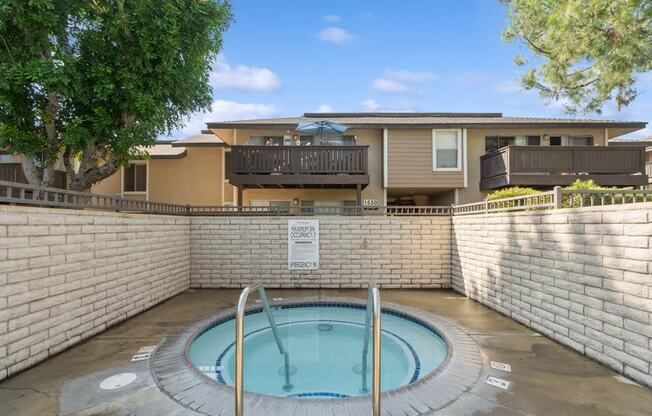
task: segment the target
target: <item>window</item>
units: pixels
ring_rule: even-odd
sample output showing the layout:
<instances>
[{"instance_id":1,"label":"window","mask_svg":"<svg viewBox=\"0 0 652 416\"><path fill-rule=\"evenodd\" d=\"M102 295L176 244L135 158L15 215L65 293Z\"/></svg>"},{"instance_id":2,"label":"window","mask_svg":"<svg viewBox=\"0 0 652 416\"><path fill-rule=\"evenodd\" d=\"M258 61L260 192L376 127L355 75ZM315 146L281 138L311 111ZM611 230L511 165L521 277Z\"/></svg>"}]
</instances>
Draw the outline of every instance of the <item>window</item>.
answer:
<instances>
[{"instance_id":1,"label":"window","mask_svg":"<svg viewBox=\"0 0 652 416\"><path fill-rule=\"evenodd\" d=\"M550 136L550 146L592 146L594 142L592 136Z\"/></svg>"},{"instance_id":2,"label":"window","mask_svg":"<svg viewBox=\"0 0 652 416\"><path fill-rule=\"evenodd\" d=\"M225 151L224 154L224 162L225 176L225 180L227 175L231 172L231 152L229 151Z\"/></svg>"},{"instance_id":3,"label":"window","mask_svg":"<svg viewBox=\"0 0 652 416\"><path fill-rule=\"evenodd\" d=\"M461 154L460 150L461 146L461 137L460 130L433 130L433 134L432 138L433 144L433 170L461 170Z\"/></svg>"},{"instance_id":4,"label":"window","mask_svg":"<svg viewBox=\"0 0 652 416\"><path fill-rule=\"evenodd\" d=\"M356 144L355 136L349 135L345 135L341 136L334 136L324 137L320 139L320 145L325 146L351 146Z\"/></svg>"},{"instance_id":5,"label":"window","mask_svg":"<svg viewBox=\"0 0 652 416\"><path fill-rule=\"evenodd\" d=\"M130 163L128 166L124 167L123 182L123 188L124 192L138 192L143 193L147 192L147 163Z\"/></svg>"},{"instance_id":6,"label":"window","mask_svg":"<svg viewBox=\"0 0 652 416\"><path fill-rule=\"evenodd\" d=\"M533 136L493 136L485 137L485 149L486 153L498 150L504 147L512 145L525 146L539 146L541 141L540 136Z\"/></svg>"},{"instance_id":7,"label":"window","mask_svg":"<svg viewBox=\"0 0 652 416\"><path fill-rule=\"evenodd\" d=\"M313 145L314 140L313 136L309 135L303 135L299 137L299 144L303 146L308 145Z\"/></svg>"},{"instance_id":8,"label":"window","mask_svg":"<svg viewBox=\"0 0 652 416\"><path fill-rule=\"evenodd\" d=\"M593 137L589 136L569 136L568 139L568 145L573 146L592 146L593 144Z\"/></svg>"},{"instance_id":9,"label":"window","mask_svg":"<svg viewBox=\"0 0 652 416\"><path fill-rule=\"evenodd\" d=\"M300 203L300 207L301 213L308 214L310 214L314 213L314 201L310 200L301 200Z\"/></svg>"},{"instance_id":10,"label":"window","mask_svg":"<svg viewBox=\"0 0 652 416\"><path fill-rule=\"evenodd\" d=\"M0 152L0 163L11 163L13 158L11 153L4 152Z\"/></svg>"},{"instance_id":11,"label":"window","mask_svg":"<svg viewBox=\"0 0 652 416\"><path fill-rule=\"evenodd\" d=\"M259 145L261 146L270 144L275 145L279 145L279 146L284 144L284 136L250 136L250 144L255 145Z\"/></svg>"}]
</instances>

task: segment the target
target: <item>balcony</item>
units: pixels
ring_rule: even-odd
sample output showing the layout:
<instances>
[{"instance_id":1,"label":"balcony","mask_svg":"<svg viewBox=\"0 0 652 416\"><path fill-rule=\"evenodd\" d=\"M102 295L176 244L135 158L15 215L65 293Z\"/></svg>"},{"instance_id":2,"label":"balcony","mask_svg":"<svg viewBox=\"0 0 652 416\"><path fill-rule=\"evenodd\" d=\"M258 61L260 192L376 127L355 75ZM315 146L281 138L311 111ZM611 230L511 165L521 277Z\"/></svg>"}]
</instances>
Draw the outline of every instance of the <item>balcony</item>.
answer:
<instances>
[{"instance_id":1,"label":"balcony","mask_svg":"<svg viewBox=\"0 0 652 416\"><path fill-rule=\"evenodd\" d=\"M262 146L242 145L231 147L230 165L227 170L227 177L231 184L240 188L362 188L369 184L368 165L368 146Z\"/></svg>"},{"instance_id":2,"label":"balcony","mask_svg":"<svg viewBox=\"0 0 652 416\"><path fill-rule=\"evenodd\" d=\"M544 187L568 185L578 179L591 179L601 186L640 186L648 183L645 160L645 147L611 145L607 147L600 146L509 146L481 156L481 175L480 190L490 190L510 186L536 186Z\"/></svg>"}]
</instances>

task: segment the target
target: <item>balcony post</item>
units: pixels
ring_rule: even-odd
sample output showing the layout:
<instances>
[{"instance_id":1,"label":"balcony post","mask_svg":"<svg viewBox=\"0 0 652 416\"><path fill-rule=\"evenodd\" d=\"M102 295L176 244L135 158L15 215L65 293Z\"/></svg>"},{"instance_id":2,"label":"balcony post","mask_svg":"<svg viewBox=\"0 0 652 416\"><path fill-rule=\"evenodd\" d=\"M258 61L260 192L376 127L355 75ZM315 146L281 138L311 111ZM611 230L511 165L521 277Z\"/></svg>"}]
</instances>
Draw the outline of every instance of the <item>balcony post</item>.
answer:
<instances>
[{"instance_id":1,"label":"balcony post","mask_svg":"<svg viewBox=\"0 0 652 416\"><path fill-rule=\"evenodd\" d=\"M553 201L554 209L561 209L562 207L562 188L559 186L555 186L553 190Z\"/></svg>"},{"instance_id":2,"label":"balcony post","mask_svg":"<svg viewBox=\"0 0 652 416\"><path fill-rule=\"evenodd\" d=\"M356 187L356 206L359 207L361 206L361 184L357 184Z\"/></svg>"},{"instance_id":3,"label":"balcony post","mask_svg":"<svg viewBox=\"0 0 652 416\"><path fill-rule=\"evenodd\" d=\"M241 208L242 206L243 208L243 188L241 187L237 187L237 207Z\"/></svg>"}]
</instances>

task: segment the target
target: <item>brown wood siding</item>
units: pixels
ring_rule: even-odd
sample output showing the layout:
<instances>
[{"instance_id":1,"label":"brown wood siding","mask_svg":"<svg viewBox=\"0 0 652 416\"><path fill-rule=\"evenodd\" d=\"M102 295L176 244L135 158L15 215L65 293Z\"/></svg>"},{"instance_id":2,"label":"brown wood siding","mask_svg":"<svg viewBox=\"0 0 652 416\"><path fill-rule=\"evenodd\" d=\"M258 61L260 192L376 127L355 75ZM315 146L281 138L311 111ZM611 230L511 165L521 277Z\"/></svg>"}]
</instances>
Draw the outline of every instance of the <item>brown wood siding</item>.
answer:
<instances>
[{"instance_id":1,"label":"brown wood siding","mask_svg":"<svg viewBox=\"0 0 652 416\"><path fill-rule=\"evenodd\" d=\"M463 170L457 171L433 171L432 146L432 129L389 129L388 134L388 187L393 188L456 188L464 186L464 175ZM460 153L464 150L460 148Z\"/></svg>"}]
</instances>

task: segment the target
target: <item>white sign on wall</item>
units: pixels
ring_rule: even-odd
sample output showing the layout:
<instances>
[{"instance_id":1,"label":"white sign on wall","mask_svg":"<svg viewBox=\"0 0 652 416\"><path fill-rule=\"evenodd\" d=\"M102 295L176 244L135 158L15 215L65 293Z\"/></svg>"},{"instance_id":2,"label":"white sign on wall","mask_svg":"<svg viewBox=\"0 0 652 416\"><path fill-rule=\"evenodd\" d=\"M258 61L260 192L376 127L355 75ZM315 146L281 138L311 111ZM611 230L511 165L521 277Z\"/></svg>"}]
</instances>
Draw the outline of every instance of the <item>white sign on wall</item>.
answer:
<instances>
[{"instance_id":1,"label":"white sign on wall","mask_svg":"<svg viewBox=\"0 0 652 416\"><path fill-rule=\"evenodd\" d=\"M315 270L319 269L319 220L288 220L288 268L291 270Z\"/></svg>"}]
</instances>

